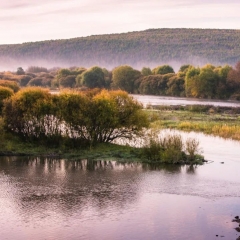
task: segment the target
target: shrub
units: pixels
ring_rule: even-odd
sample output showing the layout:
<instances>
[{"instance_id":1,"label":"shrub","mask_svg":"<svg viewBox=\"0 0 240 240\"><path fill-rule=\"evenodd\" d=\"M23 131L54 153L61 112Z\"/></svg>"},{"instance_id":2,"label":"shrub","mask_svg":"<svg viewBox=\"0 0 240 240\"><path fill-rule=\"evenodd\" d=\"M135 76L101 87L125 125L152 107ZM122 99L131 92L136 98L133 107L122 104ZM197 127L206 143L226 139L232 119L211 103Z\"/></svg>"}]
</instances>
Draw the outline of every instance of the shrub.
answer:
<instances>
[{"instance_id":1,"label":"shrub","mask_svg":"<svg viewBox=\"0 0 240 240\"><path fill-rule=\"evenodd\" d=\"M160 161L161 159L161 157L160 152L163 150L161 142L156 133L152 132L151 132L145 136L145 140L144 138L145 143L143 147L142 148L142 156L146 158L151 161Z\"/></svg>"},{"instance_id":2,"label":"shrub","mask_svg":"<svg viewBox=\"0 0 240 240\"><path fill-rule=\"evenodd\" d=\"M21 85L22 87L27 85L28 83L32 78L31 76L27 75L22 75L20 79L19 80L20 87Z\"/></svg>"},{"instance_id":3,"label":"shrub","mask_svg":"<svg viewBox=\"0 0 240 240\"><path fill-rule=\"evenodd\" d=\"M48 91L41 88L33 87L23 89L13 96L5 101L4 110L3 109L5 123L9 131L13 132L27 140L49 139L55 136L61 136L69 140L87 143L91 145L101 142L110 142L118 138L129 138L141 132L142 128L148 126L147 118L142 109L142 105L140 104L125 92L121 91L94 90L85 92L69 91L62 92L58 95L51 95Z\"/></svg>"},{"instance_id":4,"label":"shrub","mask_svg":"<svg viewBox=\"0 0 240 240\"><path fill-rule=\"evenodd\" d=\"M36 78L32 78L28 83L27 86L43 86L43 79L40 77L34 77Z\"/></svg>"},{"instance_id":5,"label":"shrub","mask_svg":"<svg viewBox=\"0 0 240 240\"><path fill-rule=\"evenodd\" d=\"M160 153L162 161L165 162L170 163L168 162L176 163L181 162L179 161L184 160L183 157L184 144L182 139L181 135L169 135L162 137L161 142L161 144L163 149Z\"/></svg>"},{"instance_id":6,"label":"shrub","mask_svg":"<svg viewBox=\"0 0 240 240\"><path fill-rule=\"evenodd\" d=\"M4 100L10 97L14 94L13 90L7 87L4 87L0 86L0 114L2 113L3 103Z\"/></svg>"},{"instance_id":7,"label":"shrub","mask_svg":"<svg viewBox=\"0 0 240 240\"><path fill-rule=\"evenodd\" d=\"M151 161L159 162L164 163L194 163L195 161L203 158L199 153L199 142L195 139L187 139L185 143L180 135L167 135L162 137L157 133L152 132L145 137L145 142L142 148L142 156L146 158Z\"/></svg>"},{"instance_id":8,"label":"shrub","mask_svg":"<svg viewBox=\"0 0 240 240\"><path fill-rule=\"evenodd\" d=\"M19 91L20 88L16 82L7 80L0 80L0 86L7 87L11 89L15 92Z\"/></svg>"},{"instance_id":9,"label":"shrub","mask_svg":"<svg viewBox=\"0 0 240 240\"><path fill-rule=\"evenodd\" d=\"M189 138L189 139L186 140L185 145L186 152L188 155L188 159L191 161L195 160L195 156L200 153L199 150L200 152L199 147L199 142L198 140Z\"/></svg>"}]
</instances>

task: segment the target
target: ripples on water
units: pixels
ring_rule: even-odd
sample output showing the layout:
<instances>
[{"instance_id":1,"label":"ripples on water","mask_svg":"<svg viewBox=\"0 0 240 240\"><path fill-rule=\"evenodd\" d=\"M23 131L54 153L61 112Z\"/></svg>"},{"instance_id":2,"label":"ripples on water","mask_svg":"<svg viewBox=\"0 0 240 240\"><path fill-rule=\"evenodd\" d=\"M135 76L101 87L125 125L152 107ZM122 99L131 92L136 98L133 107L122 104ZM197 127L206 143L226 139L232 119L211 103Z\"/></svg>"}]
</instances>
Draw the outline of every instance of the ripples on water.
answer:
<instances>
[{"instance_id":1,"label":"ripples on water","mask_svg":"<svg viewBox=\"0 0 240 240\"><path fill-rule=\"evenodd\" d=\"M235 239L237 233L234 229L235 224L231 222L234 215L240 213L239 198L240 181L239 174L239 160L223 164L216 160L211 164L200 166L151 165L135 163L121 163L105 161L71 161L62 159L30 158L21 157L17 158L1 157L0 162L0 190L1 194L0 201L1 206L0 223L1 239L214 239L216 234L225 236L225 239Z\"/></svg>"}]
</instances>

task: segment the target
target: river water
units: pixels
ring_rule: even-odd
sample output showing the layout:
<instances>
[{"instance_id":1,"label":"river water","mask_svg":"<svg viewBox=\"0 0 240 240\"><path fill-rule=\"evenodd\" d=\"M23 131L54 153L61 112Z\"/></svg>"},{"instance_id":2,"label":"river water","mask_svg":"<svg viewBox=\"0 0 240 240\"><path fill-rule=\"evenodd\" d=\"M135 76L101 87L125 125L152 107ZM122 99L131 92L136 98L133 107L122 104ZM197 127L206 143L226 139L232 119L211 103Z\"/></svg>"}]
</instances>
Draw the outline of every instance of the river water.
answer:
<instances>
[{"instance_id":1,"label":"river water","mask_svg":"<svg viewBox=\"0 0 240 240\"><path fill-rule=\"evenodd\" d=\"M239 225L231 221L235 216L240 214L240 142L193 133L181 133L184 138L195 137L199 139L205 158L213 162L200 166L186 166L162 165L158 166L136 163L121 163L106 161L95 161L39 158L34 157L0 157L0 239L36 239L104 239L108 240L143 239L175 239L208 240L221 238L230 240L236 239L240 234L234 229Z\"/></svg>"},{"instance_id":2,"label":"river water","mask_svg":"<svg viewBox=\"0 0 240 240\"><path fill-rule=\"evenodd\" d=\"M187 98L173 97L163 96L143 95L139 95L133 94L132 96L137 100L143 104L144 106L151 105L209 105L225 107L240 107L240 101L235 101L211 100L205 99Z\"/></svg>"},{"instance_id":3,"label":"river water","mask_svg":"<svg viewBox=\"0 0 240 240\"><path fill-rule=\"evenodd\" d=\"M189 105L210 105L224 107L240 107L240 101L226 100L219 100L192 98L174 97L166 96L146 95L135 94L131 94L135 99L142 103L145 108L148 105L184 105L182 106ZM51 91L52 94L59 94L59 91Z\"/></svg>"}]
</instances>

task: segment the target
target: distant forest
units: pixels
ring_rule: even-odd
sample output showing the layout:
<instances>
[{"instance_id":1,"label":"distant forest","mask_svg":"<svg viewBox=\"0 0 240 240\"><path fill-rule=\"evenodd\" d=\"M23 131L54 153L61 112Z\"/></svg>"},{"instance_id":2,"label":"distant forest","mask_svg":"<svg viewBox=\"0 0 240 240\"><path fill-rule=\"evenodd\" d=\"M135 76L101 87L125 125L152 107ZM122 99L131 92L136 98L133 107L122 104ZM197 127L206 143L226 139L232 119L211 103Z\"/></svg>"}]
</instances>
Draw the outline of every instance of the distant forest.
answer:
<instances>
[{"instance_id":1,"label":"distant forest","mask_svg":"<svg viewBox=\"0 0 240 240\"><path fill-rule=\"evenodd\" d=\"M116 66L123 65L129 65L140 70L144 66L152 67L162 64L170 64L175 70L184 64L201 65L208 63L215 65L221 65L228 64L233 66L240 58L240 30L201 29L150 29L148 30L117 34L99 35L63 40L52 40L37 42L31 42L20 44L0 45L0 70L11 69L15 69L20 66L24 68L31 65L50 67L59 66L63 67L80 66L90 67L96 65L110 69Z\"/></svg>"}]
</instances>

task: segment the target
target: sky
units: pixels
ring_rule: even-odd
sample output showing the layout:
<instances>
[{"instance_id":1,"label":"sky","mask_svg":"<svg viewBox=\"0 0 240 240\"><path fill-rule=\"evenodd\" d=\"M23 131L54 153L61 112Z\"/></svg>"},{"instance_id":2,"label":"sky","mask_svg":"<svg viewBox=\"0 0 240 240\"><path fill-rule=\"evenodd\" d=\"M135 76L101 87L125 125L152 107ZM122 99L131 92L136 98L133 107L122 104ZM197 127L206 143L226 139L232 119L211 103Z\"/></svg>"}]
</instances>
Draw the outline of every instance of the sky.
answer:
<instances>
[{"instance_id":1,"label":"sky","mask_svg":"<svg viewBox=\"0 0 240 240\"><path fill-rule=\"evenodd\" d=\"M152 28L205 28L228 29L240 29L240 0L7 0L0 0L0 44L7 44L29 42L56 39L64 39L94 35L128 32L144 30Z\"/></svg>"}]
</instances>

